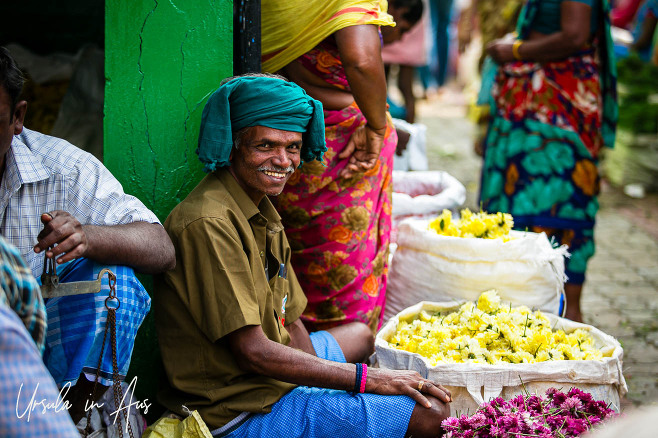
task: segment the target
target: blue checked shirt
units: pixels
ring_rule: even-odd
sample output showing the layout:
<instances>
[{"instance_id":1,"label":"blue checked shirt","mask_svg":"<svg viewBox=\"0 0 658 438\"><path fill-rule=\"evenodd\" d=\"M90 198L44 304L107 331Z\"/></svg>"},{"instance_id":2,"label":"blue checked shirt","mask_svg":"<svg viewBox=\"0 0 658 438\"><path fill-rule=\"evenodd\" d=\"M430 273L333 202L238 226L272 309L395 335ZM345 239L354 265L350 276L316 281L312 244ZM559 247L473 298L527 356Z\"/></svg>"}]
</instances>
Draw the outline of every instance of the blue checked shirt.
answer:
<instances>
[{"instance_id":1,"label":"blue checked shirt","mask_svg":"<svg viewBox=\"0 0 658 438\"><path fill-rule=\"evenodd\" d=\"M45 347L46 323L46 308L38 285L30 270L22 259L16 248L0 236L0 304L12 309L22 321L25 327L33 339L39 351L43 353Z\"/></svg>"},{"instance_id":2,"label":"blue checked shirt","mask_svg":"<svg viewBox=\"0 0 658 438\"><path fill-rule=\"evenodd\" d=\"M57 405L59 392L55 383L47 370L35 345L18 317L9 307L0 302L0 436L16 438L39 437L53 437L76 438L80 437L66 409L61 403ZM44 410L42 406L53 402L53 407Z\"/></svg>"},{"instance_id":3,"label":"blue checked shirt","mask_svg":"<svg viewBox=\"0 0 658 438\"><path fill-rule=\"evenodd\" d=\"M62 210L72 214L82 225L115 225L143 221L151 223L159 223L158 219L143 203L133 196L125 194L121 185L103 165L92 155L83 151L64 140L46 135L24 128L22 133L14 137L10 148L6 155L6 165L0 188L0 233L18 248L35 276L41 276L43 268L43 253L35 254L33 248L37 241L37 237L43 226L40 220L41 214L55 210Z\"/></svg>"}]
</instances>

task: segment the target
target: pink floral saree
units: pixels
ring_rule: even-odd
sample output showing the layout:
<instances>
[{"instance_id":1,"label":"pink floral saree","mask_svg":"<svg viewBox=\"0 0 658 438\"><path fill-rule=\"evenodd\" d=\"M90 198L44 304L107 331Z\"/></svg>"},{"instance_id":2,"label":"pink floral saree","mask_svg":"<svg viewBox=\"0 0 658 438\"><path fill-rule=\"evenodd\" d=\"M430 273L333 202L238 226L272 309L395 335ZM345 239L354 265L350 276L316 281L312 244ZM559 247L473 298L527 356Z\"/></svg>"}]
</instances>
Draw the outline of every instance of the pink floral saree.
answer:
<instances>
[{"instance_id":1,"label":"pink floral saree","mask_svg":"<svg viewBox=\"0 0 658 438\"><path fill-rule=\"evenodd\" d=\"M376 166L367 172L346 180L338 177L338 173L345 167L348 159L338 160L338 156L358 127L365 124L366 120L357 105L353 104L339 111L324 111L328 152L324 155L324 165L316 161L305 163L291 177L284 191L276 201L293 251L292 262L296 274L308 299L308 305L302 319L309 330L319 330L355 321L366 323L374 332L381 323L385 301L388 252L391 223L391 200L393 155L398 138L389 119L385 142ZM349 90L340 59L330 38L297 60L307 69L336 87Z\"/></svg>"}]
</instances>

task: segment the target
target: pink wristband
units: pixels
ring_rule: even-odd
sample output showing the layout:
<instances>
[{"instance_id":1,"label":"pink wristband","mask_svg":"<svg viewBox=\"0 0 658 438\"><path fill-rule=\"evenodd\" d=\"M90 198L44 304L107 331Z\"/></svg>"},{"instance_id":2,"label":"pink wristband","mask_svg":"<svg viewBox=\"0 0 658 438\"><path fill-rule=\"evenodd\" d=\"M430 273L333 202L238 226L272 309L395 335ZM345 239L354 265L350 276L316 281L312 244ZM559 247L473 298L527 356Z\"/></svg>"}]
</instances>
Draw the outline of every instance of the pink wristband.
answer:
<instances>
[{"instance_id":1,"label":"pink wristband","mask_svg":"<svg viewBox=\"0 0 658 438\"><path fill-rule=\"evenodd\" d=\"M361 364L362 366L362 373L360 387L359 392L364 394L365 390L367 377L367 371L368 369L366 364Z\"/></svg>"}]
</instances>

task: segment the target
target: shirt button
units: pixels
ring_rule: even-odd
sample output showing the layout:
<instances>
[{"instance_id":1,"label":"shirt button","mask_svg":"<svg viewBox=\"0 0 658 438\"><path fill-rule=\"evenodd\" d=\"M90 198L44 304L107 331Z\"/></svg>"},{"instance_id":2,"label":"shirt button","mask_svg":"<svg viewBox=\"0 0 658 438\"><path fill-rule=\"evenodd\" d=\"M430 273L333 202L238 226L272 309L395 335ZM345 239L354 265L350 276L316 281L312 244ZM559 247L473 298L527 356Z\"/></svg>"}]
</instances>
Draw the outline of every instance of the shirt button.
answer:
<instances>
[{"instance_id":1,"label":"shirt button","mask_svg":"<svg viewBox=\"0 0 658 438\"><path fill-rule=\"evenodd\" d=\"M264 256L264 252L262 251L261 250L259 254L261 258L262 257Z\"/></svg>"}]
</instances>

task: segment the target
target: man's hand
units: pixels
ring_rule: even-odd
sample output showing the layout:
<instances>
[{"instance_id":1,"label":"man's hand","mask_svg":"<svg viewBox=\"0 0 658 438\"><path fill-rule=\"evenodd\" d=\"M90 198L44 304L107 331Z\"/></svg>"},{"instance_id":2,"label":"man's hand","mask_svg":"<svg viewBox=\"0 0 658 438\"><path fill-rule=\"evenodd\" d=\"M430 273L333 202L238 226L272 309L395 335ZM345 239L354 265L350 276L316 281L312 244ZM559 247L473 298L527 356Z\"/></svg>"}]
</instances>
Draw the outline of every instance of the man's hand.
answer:
<instances>
[{"instance_id":1,"label":"man's hand","mask_svg":"<svg viewBox=\"0 0 658 438\"><path fill-rule=\"evenodd\" d=\"M102 264L115 264L129 266L141 273L156 274L175 267L175 254L173 245L165 230L160 224L141 221L118 225L83 225L68 212L56 210L41 215L44 227L37 237L38 242L34 247L35 254L45 251L48 258L56 258L58 263L64 263L77 258L84 257Z\"/></svg>"},{"instance_id":2,"label":"man's hand","mask_svg":"<svg viewBox=\"0 0 658 438\"><path fill-rule=\"evenodd\" d=\"M427 408L431 408L431 402L422 394L428 394L446 403L452 402L451 393L443 386L422 378L418 372L407 370L391 370L379 368L368 368L368 374L366 386L366 392L384 395L407 395L421 405Z\"/></svg>"},{"instance_id":3,"label":"man's hand","mask_svg":"<svg viewBox=\"0 0 658 438\"><path fill-rule=\"evenodd\" d=\"M45 250L47 258L57 258L57 262L61 264L77 258L85 256L89 248L89 241L81 223L74 216L64 211L56 210L51 212L42 214L40 219L44 225L43 229L39 234L37 238L39 242L34 247L34 252L39 253ZM54 249L48 249L55 245Z\"/></svg>"},{"instance_id":4,"label":"man's hand","mask_svg":"<svg viewBox=\"0 0 658 438\"><path fill-rule=\"evenodd\" d=\"M339 160L349 158L348 164L339 173L339 177L346 179L353 177L356 173L362 173L373 168L376 164L383 146L386 131L386 127L376 130L366 125L358 128L352 135L346 147L338 156Z\"/></svg>"}]
</instances>

